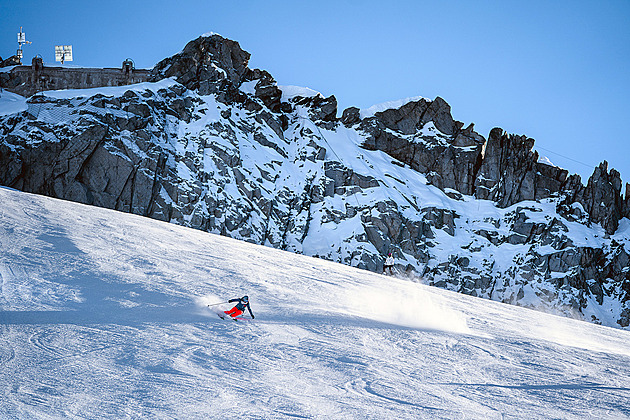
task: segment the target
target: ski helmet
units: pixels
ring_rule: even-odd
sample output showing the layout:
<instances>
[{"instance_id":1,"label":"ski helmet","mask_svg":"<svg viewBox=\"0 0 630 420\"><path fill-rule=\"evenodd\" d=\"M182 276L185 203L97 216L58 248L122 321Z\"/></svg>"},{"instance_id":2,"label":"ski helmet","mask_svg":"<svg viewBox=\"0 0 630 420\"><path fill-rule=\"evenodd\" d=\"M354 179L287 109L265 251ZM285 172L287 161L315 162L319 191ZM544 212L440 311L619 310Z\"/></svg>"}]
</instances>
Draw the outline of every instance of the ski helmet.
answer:
<instances>
[{"instance_id":1,"label":"ski helmet","mask_svg":"<svg viewBox=\"0 0 630 420\"><path fill-rule=\"evenodd\" d=\"M242 297L241 300L245 302L246 304L248 301L248 296L246 295Z\"/></svg>"}]
</instances>

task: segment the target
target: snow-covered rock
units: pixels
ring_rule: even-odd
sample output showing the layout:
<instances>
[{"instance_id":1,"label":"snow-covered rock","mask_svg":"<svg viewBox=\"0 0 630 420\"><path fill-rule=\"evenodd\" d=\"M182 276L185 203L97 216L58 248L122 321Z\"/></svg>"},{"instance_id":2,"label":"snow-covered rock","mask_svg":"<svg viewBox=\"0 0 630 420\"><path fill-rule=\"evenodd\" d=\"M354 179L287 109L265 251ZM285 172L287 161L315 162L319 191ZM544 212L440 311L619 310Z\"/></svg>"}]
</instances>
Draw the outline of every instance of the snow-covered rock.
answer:
<instances>
[{"instance_id":1,"label":"snow-covered rock","mask_svg":"<svg viewBox=\"0 0 630 420\"><path fill-rule=\"evenodd\" d=\"M77 92L47 92L24 100L8 99L23 106L0 115L0 184L26 191L138 214L248 241L380 272L385 253L393 252L401 275L468 294L561 313L608 325L629 327L630 272L627 265L630 243L626 222L630 216L630 198L622 199L619 175L602 163L586 185L565 170L538 161L533 139L492 130L488 140L451 116L449 105L442 99L414 98L363 112L351 107L338 120L336 99L305 88L279 87L269 72L248 67L249 55L237 43L214 34L190 42L181 52L160 62L152 71L154 83Z\"/></svg>"}]
</instances>

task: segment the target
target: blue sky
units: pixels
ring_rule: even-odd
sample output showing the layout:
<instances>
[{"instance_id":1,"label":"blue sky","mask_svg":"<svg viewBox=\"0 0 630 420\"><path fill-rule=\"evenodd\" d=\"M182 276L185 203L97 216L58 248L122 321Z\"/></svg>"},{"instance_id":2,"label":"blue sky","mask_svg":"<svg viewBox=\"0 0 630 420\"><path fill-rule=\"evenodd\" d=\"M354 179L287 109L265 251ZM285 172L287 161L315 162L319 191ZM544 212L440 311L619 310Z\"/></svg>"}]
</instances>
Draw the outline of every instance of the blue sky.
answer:
<instances>
[{"instance_id":1,"label":"blue sky","mask_svg":"<svg viewBox=\"0 0 630 420\"><path fill-rule=\"evenodd\" d=\"M210 30L237 41L252 54L249 66L268 70L280 84L307 86L338 99L340 112L348 106L368 107L377 103L419 95L431 98L441 96L451 105L453 116L466 124L474 121L476 130L486 137L495 125L509 132L536 138L536 148L554 163L582 176L584 183L596 165L604 159L621 172L624 182L630 182L630 136L626 126L630 116L630 1L378 1L185 1L30 1L0 0L0 56L5 58L15 53L20 25L33 43L24 47L25 63L38 53L49 63L54 63L54 45L73 44L74 65L93 67L118 67L126 57L132 58L138 67L147 68L182 49L187 42Z\"/></svg>"}]
</instances>

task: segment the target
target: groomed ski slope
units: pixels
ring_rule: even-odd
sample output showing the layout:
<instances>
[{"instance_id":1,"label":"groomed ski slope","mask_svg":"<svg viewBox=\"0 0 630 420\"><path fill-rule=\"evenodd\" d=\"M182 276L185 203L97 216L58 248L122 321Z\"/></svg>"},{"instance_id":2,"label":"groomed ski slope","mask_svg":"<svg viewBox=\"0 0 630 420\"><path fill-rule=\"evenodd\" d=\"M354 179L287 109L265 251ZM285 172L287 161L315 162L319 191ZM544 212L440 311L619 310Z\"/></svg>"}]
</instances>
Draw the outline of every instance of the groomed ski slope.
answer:
<instances>
[{"instance_id":1,"label":"groomed ski slope","mask_svg":"<svg viewBox=\"0 0 630 420\"><path fill-rule=\"evenodd\" d=\"M0 418L138 418L357 419L424 418L435 419L630 418L630 333L454 293L329 262L250 244L141 217L0 188ZM240 322L222 321L205 305L249 294L256 320Z\"/></svg>"}]
</instances>

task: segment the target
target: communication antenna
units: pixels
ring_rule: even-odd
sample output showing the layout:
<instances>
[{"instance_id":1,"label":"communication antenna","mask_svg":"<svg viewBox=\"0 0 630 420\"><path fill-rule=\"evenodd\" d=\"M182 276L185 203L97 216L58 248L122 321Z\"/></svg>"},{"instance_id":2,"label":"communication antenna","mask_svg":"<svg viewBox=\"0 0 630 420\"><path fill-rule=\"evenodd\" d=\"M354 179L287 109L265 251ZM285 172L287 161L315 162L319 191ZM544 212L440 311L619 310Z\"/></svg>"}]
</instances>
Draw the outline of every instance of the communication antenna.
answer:
<instances>
[{"instance_id":1,"label":"communication antenna","mask_svg":"<svg viewBox=\"0 0 630 420\"><path fill-rule=\"evenodd\" d=\"M22 62L21 61L23 57L22 45L25 44L31 44L31 42L30 41L26 41L26 37L24 32L22 31L22 27L20 27L20 31L17 35L19 48L18 49L16 55L20 62Z\"/></svg>"},{"instance_id":2,"label":"communication antenna","mask_svg":"<svg viewBox=\"0 0 630 420\"><path fill-rule=\"evenodd\" d=\"M55 47L55 61L59 61L62 65L66 61L73 61L72 52L72 45L58 45L56 46Z\"/></svg>"}]
</instances>

